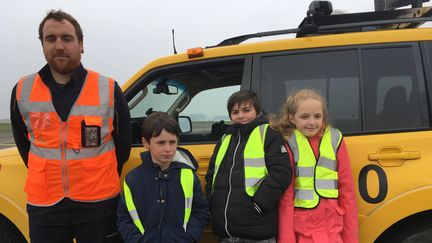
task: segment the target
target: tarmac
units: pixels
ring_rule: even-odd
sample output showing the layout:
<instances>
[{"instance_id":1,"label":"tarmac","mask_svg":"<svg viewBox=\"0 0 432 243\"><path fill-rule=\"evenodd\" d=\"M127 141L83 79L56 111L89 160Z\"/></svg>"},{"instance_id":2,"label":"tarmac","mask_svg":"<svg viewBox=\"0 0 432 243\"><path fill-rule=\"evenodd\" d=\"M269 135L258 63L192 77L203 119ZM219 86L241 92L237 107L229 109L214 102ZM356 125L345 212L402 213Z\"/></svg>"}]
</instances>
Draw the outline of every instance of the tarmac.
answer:
<instances>
[{"instance_id":1,"label":"tarmac","mask_svg":"<svg viewBox=\"0 0 432 243\"><path fill-rule=\"evenodd\" d=\"M8 148L10 147L14 147L15 145L12 133L12 131L0 131L0 149Z\"/></svg>"}]
</instances>

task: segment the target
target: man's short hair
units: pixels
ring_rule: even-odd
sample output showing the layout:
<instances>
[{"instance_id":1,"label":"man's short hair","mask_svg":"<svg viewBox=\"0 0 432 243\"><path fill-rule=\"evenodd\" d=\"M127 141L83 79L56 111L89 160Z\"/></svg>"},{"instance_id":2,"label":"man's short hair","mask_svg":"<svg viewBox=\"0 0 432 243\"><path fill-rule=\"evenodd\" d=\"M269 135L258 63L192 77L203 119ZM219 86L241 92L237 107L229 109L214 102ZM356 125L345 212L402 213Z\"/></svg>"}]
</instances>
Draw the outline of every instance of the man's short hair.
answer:
<instances>
[{"instance_id":1,"label":"man's short hair","mask_svg":"<svg viewBox=\"0 0 432 243\"><path fill-rule=\"evenodd\" d=\"M257 114L261 114L261 105L256 94L252 91L246 90L241 90L232 94L229 98L227 104L227 108L230 119L231 117L231 112L234 106L234 105L238 104L240 106L241 104L248 103L250 102L255 109Z\"/></svg>"},{"instance_id":2,"label":"man's short hair","mask_svg":"<svg viewBox=\"0 0 432 243\"><path fill-rule=\"evenodd\" d=\"M149 116L145 118L141 128L141 134L148 143L150 143L150 138L159 136L163 129L169 133L176 135L177 138L179 138L180 132L180 128L176 120L163 112L152 112Z\"/></svg>"},{"instance_id":3,"label":"man's short hair","mask_svg":"<svg viewBox=\"0 0 432 243\"><path fill-rule=\"evenodd\" d=\"M43 43L43 35L42 31L45 23L47 20L52 19L56 20L60 22L64 20L68 21L69 22L75 27L75 31L78 39L82 44L83 40L83 33L79 23L78 23L76 19L69 14L61 10L51 10L45 17L41 22L39 26L39 38Z\"/></svg>"}]
</instances>

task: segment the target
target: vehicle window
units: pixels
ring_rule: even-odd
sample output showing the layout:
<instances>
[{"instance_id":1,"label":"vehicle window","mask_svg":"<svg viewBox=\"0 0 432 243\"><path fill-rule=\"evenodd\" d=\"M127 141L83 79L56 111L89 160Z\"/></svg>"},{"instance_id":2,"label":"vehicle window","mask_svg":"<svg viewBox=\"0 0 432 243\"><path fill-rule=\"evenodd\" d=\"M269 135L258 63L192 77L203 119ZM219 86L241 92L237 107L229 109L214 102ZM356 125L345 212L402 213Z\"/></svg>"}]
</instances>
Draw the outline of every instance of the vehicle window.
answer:
<instances>
[{"instance_id":1,"label":"vehicle window","mask_svg":"<svg viewBox=\"0 0 432 243\"><path fill-rule=\"evenodd\" d=\"M211 63L191 65L184 67L165 68L158 73L142 79L138 80L139 84L131 92L126 95L132 119L132 136L133 144L141 144L141 125L146 116L153 112L157 111L166 112L174 117L189 118L191 122L191 131L184 131L179 138L181 143L216 141L225 130L229 124L227 121L226 103L229 96L234 92L240 89L244 71L244 61L242 60L232 60L220 63ZM184 118L180 121L184 124Z\"/></svg>"},{"instance_id":2,"label":"vehicle window","mask_svg":"<svg viewBox=\"0 0 432 243\"><path fill-rule=\"evenodd\" d=\"M261 58L261 90L263 106L269 111L273 113L279 113L279 108L285 101L287 97L291 92L304 88L310 88L318 90L327 98L329 111L332 124L343 131L358 131L362 128L360 110L360 92L358 64L358 58L356 50L343 50L339 51L326 52L291 54L280 56L270 56Z\"/></svg>"},{"instance_id":3,"label":"vehicle window","mask_svg":"<svg viewBox=\"0 0 432 243\"><path fill-rule=\"evenodd\" d=\"M192 124L192 133L211 133L212 128L212 124L230 124L230 119L226 107L227 101L230 95L235 92L240 90L240 85L236 85L234 86L230 86L206 90L199 93L192 99L190 103L180 114L180 116L187 116L191 118ZM215 102L219 103L217 106Z\"/></svg>"},{"instance_id":4,"label":"vehicle window","mask_svg":"<svg viewBox=\"0 0 432 243\"><path fill-rule=\"evenodd\" d=\"M399 47L397 48L380 48L366 49L362 50L362 63L364 79L364 83L366 128L368 130L405 129L423 127L427 124L424 120L426 112L426 106L421 103L423 98L419 89L424 90L422 78L417 75L419 68L414 57L412 47Z\"/></svg>"},{"instance_id":5,"label":"vehicle window","mask_svg":"<svg viewBox=\"0 0 432 243\"><path fill-rule=\"evenodd\" d=\"M413 46L398 47L361 47L351 50L339 50L323 52L296 53L283 55L263 56L261 60L261 94L264 108L274 113L279 113L279 107L285 102L286 98L291 92L304 88L318 89L328 102L329 115L331 124L344 132L381 131L399 129L409 129L426 127L428 123L426 96L420 61L415 58ZM360 66L363 73L360 76Z\"/></svg>"}]
</instances>

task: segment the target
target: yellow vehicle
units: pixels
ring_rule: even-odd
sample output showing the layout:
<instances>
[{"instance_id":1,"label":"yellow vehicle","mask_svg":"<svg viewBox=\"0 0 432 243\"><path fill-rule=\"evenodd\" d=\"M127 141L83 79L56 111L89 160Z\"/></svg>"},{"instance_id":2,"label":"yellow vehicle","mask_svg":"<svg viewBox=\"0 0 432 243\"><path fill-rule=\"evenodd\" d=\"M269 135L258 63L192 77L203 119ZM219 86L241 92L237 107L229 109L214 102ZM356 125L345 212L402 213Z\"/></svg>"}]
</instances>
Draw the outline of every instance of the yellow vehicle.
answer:
<instances>
[{"instance_id":1,"label":"yellow vehicle","mask_svg":"<svg viewBox=\"0 0 432 243\"><path fill-rule=\"evenodd\" d=\"M230 94L241 89L253 90L258 94L266 112L275 114L291 91L307 87L320 90L328 101L331 123L342 131L345 136L351 160L357 195L361 242L422 242L432 239L432 110L432 28L416 28L424 22L432 21L432 7L421 7L425 0L403 1L377 1L376 8L383 11L349 14L329 15L331 5L320 1L318 8L314 3L298 28L245 35L229 39L215 46L191 49L184 53L161 58L149 63L136 73L123 87L133 121L133 147L129 162L125 165L124 174L140 163L139 153L143 150L140 137L140 125L147 115L154 111L164 111L178 118L182 128L181 145L191 151L199 162L199 172L203 186L209 160L216 142L229 123L226 107L226 101ZM26 171L16 148L0 151L0 242L25 242L28 237L27 217L25 211L25 196L23 190ZM252 43L242 43L245 39L291 33L297 36ZM202 242L217 242L208 227ZM408 4L413 8L386 10Z\"/></svg>"}]
</instances>

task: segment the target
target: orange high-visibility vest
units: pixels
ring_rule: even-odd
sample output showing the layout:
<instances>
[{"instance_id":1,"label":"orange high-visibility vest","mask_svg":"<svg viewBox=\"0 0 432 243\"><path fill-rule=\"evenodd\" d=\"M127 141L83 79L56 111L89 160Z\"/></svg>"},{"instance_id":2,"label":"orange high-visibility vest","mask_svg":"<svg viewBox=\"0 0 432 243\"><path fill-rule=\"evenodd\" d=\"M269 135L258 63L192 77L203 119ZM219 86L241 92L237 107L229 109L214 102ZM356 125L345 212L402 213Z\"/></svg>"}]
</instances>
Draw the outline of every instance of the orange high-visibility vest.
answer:
<instances>
[{"instance_id":1,"label":"orange high-visibility vest","mask_svg":"<svg viewBox=\"0 0 432 243\"><path fill-rule=\"evenodd\" d=\"M37 73L23 78L19 81L16 92L17 102L23 119L27 127L30 144L30 149L28 157L28 173L25 187L28 203L33 205L46 206L55 204L66 197L76 201L91 202L100 201L114 197L119 193L120 189L114 142L112 138L114 110L114 80L104 77L93 71L89 70L80 94L70 111L67 121L63 122L58 115L53 105L50 91ZM82 147L82 126L100 126L100 146L94 147Z\"/></svg>"}]
</instances>

